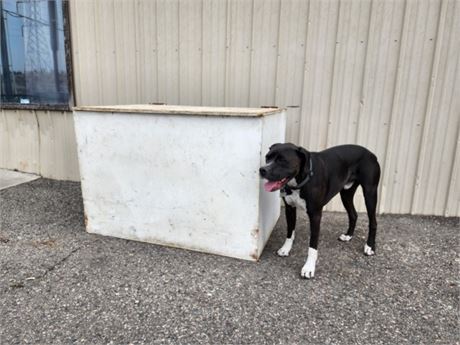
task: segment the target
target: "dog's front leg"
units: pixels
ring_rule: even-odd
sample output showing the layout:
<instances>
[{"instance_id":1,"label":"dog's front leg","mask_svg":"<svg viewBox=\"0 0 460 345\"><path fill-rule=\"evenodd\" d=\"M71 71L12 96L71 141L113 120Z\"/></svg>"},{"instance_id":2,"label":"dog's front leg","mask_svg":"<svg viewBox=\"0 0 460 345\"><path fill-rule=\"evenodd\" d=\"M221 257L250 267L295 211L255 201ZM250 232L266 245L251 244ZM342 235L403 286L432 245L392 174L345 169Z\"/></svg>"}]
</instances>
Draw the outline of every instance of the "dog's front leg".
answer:
<instances>
[{"instance_id":1,"label":"dog's front leg","mask_svg":"<svg viewBox=\"0 0 460 345\"><path fill-rule=\"evenodd\" d=\"M313 278L315 273L316 263L318 254L317 253L320 225L322 214L322 209L314 211L308 211L308 214L310 222L310 239L307 259L301 271L301 276L308 279Z\"/></svg>"},{"instance_id":2,"label":"dog's front leg","mask_svg":"<svg viewBox=\"0 0 460 345\"><path fill-rule=\"evenodd\" d=\"M296 214L296 208L287 204L284 198L283 199L285 206L285 211L287 226L287 237L282 247L278 250L277 254L282 257L289 256L295 237Z\"/></svg>"}]
</instances>

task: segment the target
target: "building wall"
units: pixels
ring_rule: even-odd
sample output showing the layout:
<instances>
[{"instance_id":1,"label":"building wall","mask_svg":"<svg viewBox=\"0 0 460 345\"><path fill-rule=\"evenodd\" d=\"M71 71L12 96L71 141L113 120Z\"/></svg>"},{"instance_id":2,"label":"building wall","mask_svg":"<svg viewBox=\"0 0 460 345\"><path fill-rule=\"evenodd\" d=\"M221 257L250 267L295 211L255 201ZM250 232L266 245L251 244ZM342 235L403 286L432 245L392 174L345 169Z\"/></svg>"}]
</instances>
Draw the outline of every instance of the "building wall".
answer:
<instances>
[{"instance_id":1,"label":"building wall","mask_svg":"<svg viewBox=\"0 0 460 345\"><path fill-rule=\"evenodd\" d=\"M382 166L379 212L448 215L460 215L460 150L459 146L460 106L460 2L455 0L360 1L244 0L239 1L199 0L184 1L174 0L70 0L76 102L78 105L115 104L162 102L169 104L227 106L249 106L276 105L288 108L288 140L302 145L311 150L318 150L338 144L353 143L364 145L376 153ZM344 210L336 198L327 209ZM355 200L360 211L365 210L362 198L358 195Z\"/></svg>"},{"instance_id":2,"label":"building wall","mask_svg":"<svg viewBox=\"0 0 460 345\"><path fill-rule=\"evenodd\" d=\"M41 175L46 177L63 180L79 181L79 174L76 145L72 117L72 113L66 112L16 110L0 110L0 168L12 169Z\"/></svg>"}]
</instances>

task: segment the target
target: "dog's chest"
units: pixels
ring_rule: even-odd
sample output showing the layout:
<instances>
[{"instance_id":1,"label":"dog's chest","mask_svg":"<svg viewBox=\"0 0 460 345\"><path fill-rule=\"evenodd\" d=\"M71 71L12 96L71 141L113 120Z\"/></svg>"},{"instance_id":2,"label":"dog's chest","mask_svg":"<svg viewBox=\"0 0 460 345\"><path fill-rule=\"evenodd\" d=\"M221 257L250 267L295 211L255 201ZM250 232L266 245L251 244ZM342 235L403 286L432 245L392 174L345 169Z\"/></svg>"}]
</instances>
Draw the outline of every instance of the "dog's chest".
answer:
<instances>
[{"instance_id":1,"label":"dog's chest","mask_svg":"<svg viewBox=\"0 0 460 345\"><path fill-rule=\"evenodd\" d=\"M287 204L293 207L301 208L302 209L306 211L306 201L302 198L300 196L300 191L298 190L293 190L291 194L287 195L284 193L282 193L282 196Z\"/></svg>"}]
</instances>

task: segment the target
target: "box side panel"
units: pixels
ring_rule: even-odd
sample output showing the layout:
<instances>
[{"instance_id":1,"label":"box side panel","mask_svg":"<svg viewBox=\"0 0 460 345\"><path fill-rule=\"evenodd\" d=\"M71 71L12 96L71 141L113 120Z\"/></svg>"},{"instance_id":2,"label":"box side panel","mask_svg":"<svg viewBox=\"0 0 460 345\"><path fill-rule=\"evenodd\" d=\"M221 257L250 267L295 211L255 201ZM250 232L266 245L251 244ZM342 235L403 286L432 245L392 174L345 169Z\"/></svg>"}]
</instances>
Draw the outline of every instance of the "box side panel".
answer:
<instances>
[{"instance_id":1,"label":"box side panel","mask_svg":"<svg viewBox=\"0 0 460 345\"><path fill-rule=\"evenodd\" d=\"M258 215L259 182L258 173L261 123L259 119L173 116L157 115L153 116L94 113L78 113L75 120L82 179L82 186L87 222L87 231L99 234L168 245L253 260L255 250L250 231L257 227Z\"/></svg>"},{"instance_id":2,"label":"box side panel","mask_svg":"<svg viewBox=\"0 0 460 345\"><path fill-rule=\"evenodd\" d=\"M266 192L263 187L264 180L259 178L260 189L259 205L260 203L259 215L260 233L258 247L258 253L261 254L266 243L280 215L280 200L279 191L273 192ZM269 147L275 143L285 143L286 119L286 114L284 110L282 113L263 118L262 140L260 160L260 165L265 165L265 156L269 149Z\"/></svg>"},{"instance_id":3,"label":"box side panel","mask_svg":"<svg viewBox=\"0 0 460 345\"><path fill-rule=\"evenodd\" d=\"M84 210L84 219L86 230L89 232L93 232L89 223L88 216L88 212L92 209L90 204L88 204L88 198L91 194L90 193L90 188L91 184L87 184L86 177L89 177L85 170L87 166L92 165L88 162L89 158L86 152L88 149L87 136L91 133L87 133L86 129L88 126L86 122L86 118L80 114L76 116L77 112L73 112L74 128L77 147L77 152L78 162L80 174L80 181L82 193ZM91 183L91 180L87 181Z\"/></svg>"}]
</instances>

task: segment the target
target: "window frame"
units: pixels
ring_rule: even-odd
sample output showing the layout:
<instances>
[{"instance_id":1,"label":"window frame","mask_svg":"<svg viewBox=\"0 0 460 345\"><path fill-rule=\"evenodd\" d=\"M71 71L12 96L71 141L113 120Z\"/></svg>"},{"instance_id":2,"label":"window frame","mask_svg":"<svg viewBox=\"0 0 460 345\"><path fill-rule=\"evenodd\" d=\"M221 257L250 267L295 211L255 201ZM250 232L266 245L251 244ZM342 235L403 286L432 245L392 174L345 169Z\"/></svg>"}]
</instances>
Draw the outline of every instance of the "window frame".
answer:
<instances>
[{"instance_id":1,"label":"window frame","mask_svg":"<svg viewBox=\"0 0 460 345\"><path fill-rule=\"evenodd\" d=\"M70 10L69 1L65 0L62 2L63 6L63 17L64 37L65 57L66 65L69 96L69 100L67 104L39 104L35 103L27 104L14 103L4 102L0 103L0 110L4 109L7 110L43 110L66 111L70 111L75 104L73 73L72 47L71 40L71 29Z\"/></svg>"}]
</instances>

